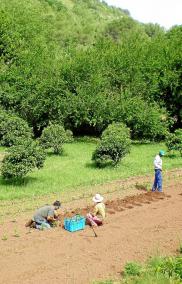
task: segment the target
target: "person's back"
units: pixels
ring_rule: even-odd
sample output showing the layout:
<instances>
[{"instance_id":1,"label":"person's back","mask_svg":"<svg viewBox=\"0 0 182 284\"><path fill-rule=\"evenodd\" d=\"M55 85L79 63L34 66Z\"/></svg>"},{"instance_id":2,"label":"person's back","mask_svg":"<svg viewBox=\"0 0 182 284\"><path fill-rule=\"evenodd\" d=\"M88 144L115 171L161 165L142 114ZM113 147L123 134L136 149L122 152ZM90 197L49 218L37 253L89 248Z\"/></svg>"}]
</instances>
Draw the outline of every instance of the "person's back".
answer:
<instances>
[{"instance_id":1,"label":"person's back","mask_svg":"<svg viewBox=\"0 0 182 284\"><path fill-rule=\"evenodd\" d=\"M159 154L155 156L154 163L154 169L157 170L162 170L162 160Z\"/></svg>"},{"instance_id":2,"label":"person's back","mask_svg":"<svg viewBox=\"0 0 182 284\"><path fill-rule=\"evenodd\" d=\"M105 204L103 202L99 202L101 203L98 203L95 205L94 212L93 212L95 216L97 216L101 218L102 220L105 219L106 214L105 211Z\"/></svg>"},{"instance_id":3,"label":"person's back","mask_svg":"<svg viewBox=\"0 0 182 284\"><path fill-rule=\"evenodd\" d=\"M88 213L86 218L88 226L89 225L98 226L103 225L103 220L104 220L106 215L105 212L105 204L101 201L103 201L103 197L99 194L97 194L93 197L92 201L93 200L95 204L94 208L93 213Z\"/></svg>"},{"instance_id":4,"label":"person's back","mask_svg":"<svg viewBox=\"0 0 182 284\"><path fill-rule=\"evenodd\" d=\"M36 210L36 211L33 216L25 225L27 227L31 227L39 229L46 228L50 228L53 222L57 220L58 213L58 209L62 206L61 205L60 201L56 200L52 205L46 205Z\"/></svg>"},{"instance_id":5,"label":"person's back","mask_svg":"<svg viewBox=\"0 0 182 284\"><path fill-rule=\"evenodd\" d=\"M43 221L47 219L48 216L54 217L54 206L52 205L46 205L38 209L37 210L34 215L33 218L34 221L39 220L39 221Z\"/></svg>"}]
</instances>

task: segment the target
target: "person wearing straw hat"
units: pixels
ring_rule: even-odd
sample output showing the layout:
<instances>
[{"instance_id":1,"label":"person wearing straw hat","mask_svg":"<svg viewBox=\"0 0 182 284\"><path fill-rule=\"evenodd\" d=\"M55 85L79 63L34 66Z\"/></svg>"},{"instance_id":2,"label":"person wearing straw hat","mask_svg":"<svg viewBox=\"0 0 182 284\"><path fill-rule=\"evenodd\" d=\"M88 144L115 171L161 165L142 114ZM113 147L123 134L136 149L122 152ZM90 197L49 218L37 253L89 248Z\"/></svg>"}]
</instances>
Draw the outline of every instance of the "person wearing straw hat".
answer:
<instances>
[{"instance_id":1,"label":"person wearing straw hat","mask_svg":"<svg viewBox=\"0 0 182 284\"><path fill-rule=\"evenodd\" d=\"M103 199L104 199L101 195L97 193L92 199L95 205L94 208L93 213L88 213L87 216L87 224L89 225L98 226L103 225L103 222L106 216L105 208L105 204L103 203Z\"/></svg>"},{"instance_id":2,"label":"person wearing straw hat","mask_svg":"<svg viewBox=\"0 0 182 284\"><path fill-rule=\"evenodd\" d=\"M165 154L166 153L162 150L160 150L158 155L155 156L154 162L154 166L155 174L154 181L152 189L153 192L157 190L158 192L162 192L162 158Z\"/></svg>"}]
</instances>

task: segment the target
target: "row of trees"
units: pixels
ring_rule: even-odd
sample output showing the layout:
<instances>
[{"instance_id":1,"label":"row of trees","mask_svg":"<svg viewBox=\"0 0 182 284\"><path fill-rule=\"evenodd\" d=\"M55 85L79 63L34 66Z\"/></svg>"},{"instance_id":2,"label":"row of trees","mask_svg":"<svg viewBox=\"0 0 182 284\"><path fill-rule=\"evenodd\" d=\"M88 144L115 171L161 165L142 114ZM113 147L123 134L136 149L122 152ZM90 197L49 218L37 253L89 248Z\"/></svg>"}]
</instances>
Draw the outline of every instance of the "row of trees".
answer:
<instances>
[{"instance_id":1,"label":"row of trees","mask_svg":"<svg viewBox=\"0 0 182 284\"><path fill-rule=\"evenodd\" d=\"M181 41L182 30L181 26L173 27L169 32L156 25L144 25L135 21L120 10L110 8L105 4L95 0L83 1L71 1L72 5L68 5L66 1L50 0L14 0L8 1L2 0L0 6L0 40L1 74L0 105L7 111L13 111L27 122L36 137L40 136L43 130L50 122L62 125L67 129L71 129L76 134L89 134L100 135L107 126L113 122L124 122L130 129L132 139L140 139L159 140L164 139L168 130L179 127L181 122L181 104L182 46ZM77 26L75 22L75 16L77 20ZM86 32L89 36L85 38Z\"/></svg>"},{"instance_id":2,"label":"row of trees","mask_svg":"<svg viewBox=\"0 0 182 284\"><path fill-rule=\"evenodd\" d=\"M14 139L13 143L8 151L8 153L3 159L1 172L3 177L6 179L10 179L23 178L29 172L35 168L39 169L43 167L46 156L45 149L53 149L54 154L61 154L63 150L62 146L66 142L72 142L73 138L71 130L67 131L62 127L63 126L50 124L48 127L44 128L41 137L36 141L28 137L23 137ZM126 125L122 123L112 123L102 133L100 141L97 146L92 155L92 159L95 163L96 166L101 167L109 165L107 164L117 165L123 157L124 157L130 152L131 144L130 129L126 127ZM182 156L182 131L177 129L173 135L169 133L166 142L169 151L179 150ZM17 128L17 134L20 129L20 134L22 134L23 126L19 129ZM27 126L23 129L27 131ZM10 140L12 144L11 134L10 136ZM9 141L7 140L8 145L10 145Z\"/></svg>"},{"instance_id":3,"label":"row of trees","mask_svg":"<svg viewBox=\"0 0 182 284\"><path fill-rule=\"evenodd\" d=\"M54 154L61 154L63 150L62 146L64 143L73 141L73 139L71 131L65 131L63 127L59 125L50 124L49 126L44 129L40 138L36 141L28 137L21 137L16 139L9 149L3 160L1 172L2 172L2 176L6 179L22 178L29 172L35 168L39 169L43 167L46 156L45 149L53 149ZM116 165L130 150L131 142L129 129L123 124L116 123L108 126L108 128L104 131L102 135L101 140L93 154L92 159L96 164L98 166L105 166L109 163Z\"/></svg>"},{"instance_id":4,"label":"row of trees","mask_svg":"<svg viewBox=\"0 0 182 284\"><path fill-rule=\"evenodd\" d=\"M2 176L6 179L23 178L27 173L31 171L35 168L39 169L43 167L46 157L45 149L52 149L54 154L61 154L63 150L63 143L69 143L73 141L73 136L71 130L65 130L61 125L55 125L51 124L44 129L40 138L36 140L33 140L31 130L28 126L27 123L20 118L9 114L9 117L4 117L4 120L0 122L0 127L1 145L5 146L9 146L8 151L5 156L2 162L2 169L1 167ZM7 129L5 127L10 125L12 126Z\"/></svg>"}]
</instances>

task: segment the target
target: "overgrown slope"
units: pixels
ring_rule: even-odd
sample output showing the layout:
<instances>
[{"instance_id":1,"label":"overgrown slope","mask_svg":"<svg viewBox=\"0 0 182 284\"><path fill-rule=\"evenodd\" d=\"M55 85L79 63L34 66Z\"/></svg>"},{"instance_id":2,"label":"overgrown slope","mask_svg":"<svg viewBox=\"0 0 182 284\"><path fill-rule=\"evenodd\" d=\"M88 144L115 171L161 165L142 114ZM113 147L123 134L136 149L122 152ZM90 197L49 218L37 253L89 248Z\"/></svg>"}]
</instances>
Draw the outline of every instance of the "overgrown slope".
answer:
<instances>
[{"instance_id":1,"label":"overgrown slope","mask_svg":"<svg viewBox=\"0 0 182 284\"><path fill-rule=\"evenodd\" d=\"M0 94L0 106L7 110L15 112L26 120L33 129L35 134L39 135L44 127L51 121L63 124L77 133L91 133L98 134L113 121L121 121L131 128L132 136L136 138L159 139L163 138L168 124L167 120L170 114L175 119L176 125L180 126L181 116L181 60L182 56L181 43L181 27L175 27L170 31L166 32L157 25L144 25L133 20L125 10L109 7L106 3L95 0L1 0L0 5Z\"/></svg>"}]
</instances>

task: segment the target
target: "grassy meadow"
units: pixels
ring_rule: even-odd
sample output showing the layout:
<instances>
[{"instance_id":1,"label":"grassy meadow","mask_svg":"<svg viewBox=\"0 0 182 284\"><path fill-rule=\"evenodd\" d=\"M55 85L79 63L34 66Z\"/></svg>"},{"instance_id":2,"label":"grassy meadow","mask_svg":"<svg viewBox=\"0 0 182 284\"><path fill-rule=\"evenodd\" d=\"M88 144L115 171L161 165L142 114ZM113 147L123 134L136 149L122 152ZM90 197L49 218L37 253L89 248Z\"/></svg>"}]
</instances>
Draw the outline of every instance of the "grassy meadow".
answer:
<instances>
[{"instance_id":1,"label":"grassy meadow","mask_svg":"<svg viewBox=\"0 0 182 284\"><path fill-rule=\"evenodd\" d=\"M163 143L148 144L133 144L132 146L131 153L122 160L117 167L96 168L94 164L91 160L92 153L96 146L96 142L85 142L77 141L71 144L65 144L63 154L59 156L54 155L50 152L48 155L43 169L34 171L25 178L22 183L12 183L4 181L0 175L0 200L9 200L34 198L51 194L61 194L69 192L86 191L89 186L100 184L111 181L120 179L124 179L128 177L149 174L153 174L153 160L156 153L161 149L166 149ZM164 170L182 167L182 160L179 154L170 157L166 155L163 159ZM6 149L0 148L0 154Z\"/></svg>"}]
</instances>

